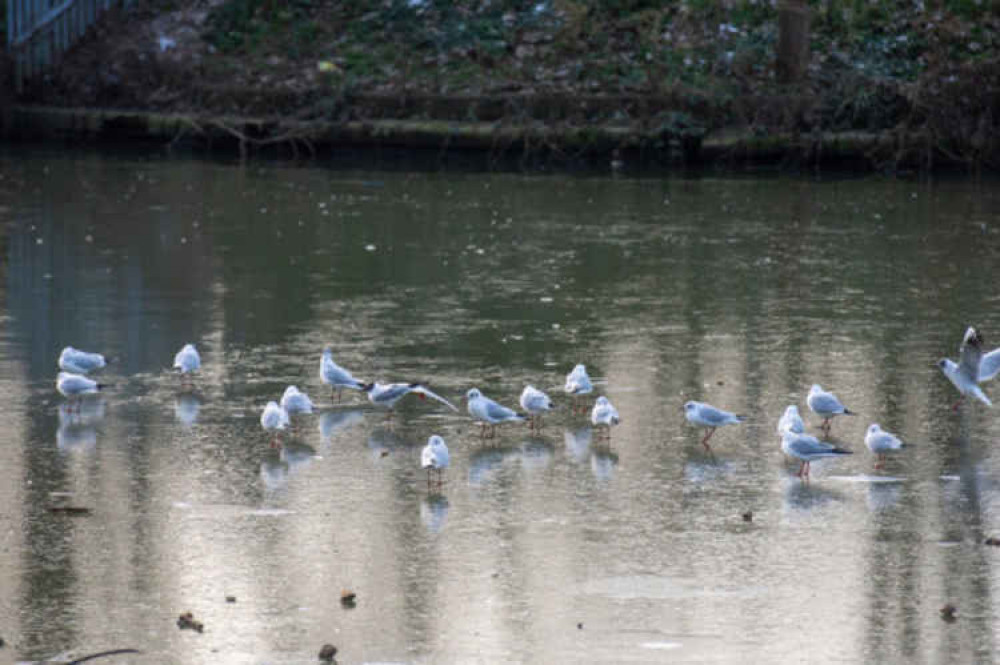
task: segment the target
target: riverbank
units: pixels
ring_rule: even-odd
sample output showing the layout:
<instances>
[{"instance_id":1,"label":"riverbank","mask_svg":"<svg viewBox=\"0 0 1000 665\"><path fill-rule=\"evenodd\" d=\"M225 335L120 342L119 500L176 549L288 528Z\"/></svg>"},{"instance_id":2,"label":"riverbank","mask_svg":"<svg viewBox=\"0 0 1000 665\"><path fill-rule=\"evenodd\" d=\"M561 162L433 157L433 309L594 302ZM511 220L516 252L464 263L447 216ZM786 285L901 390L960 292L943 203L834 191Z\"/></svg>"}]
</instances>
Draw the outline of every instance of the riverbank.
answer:
<instances>
[{"instance_id":1,"label":"riverbank","mask_svg":"<svg viewBox=\"0 0 1000 665\"><path fill-rule=\"evenodd\" d=\"M811 56L804 81L790 87L775 80L776 14L771 4L747 0L722 3L560 0L550 2L370 0L348 3L297 0L280 6L266 0L166 0L109 15L68 55L47 82L28 88L6 125L6 136L74 135L78 139L146 139L232 150L301 156L360 145L482 151L531 164L584 161L678 165L752 162L809 168L846 160L863 168L886 170L956 166L972 169L1000 168L1000 9L947 2L932 10L909 2L893 8L865 3L851 11L818 4L812 11Z\"/></svg>"},{"instance_id":2,"label":"riverbank","mask_svg":"<svg viewBox=\"0 0 1000 665\"><path fill-rule=\"evenodd\" d=\"M755 166L780 164L796 168L871 167L879 157L890 159L901 149L892 137L875 133L847 132L823 135L756 135L744 132L716 132L686 146L684 140L671 140L656 132L641 134L627 128L528 126L425 120L384 120L323 123L229 116L200 116L151 112L28 106L10 108L6 123L8 137L24 141L57 141L70 143L109 144L123 142L237 153L244 157L254 153L290 158L326 158L342 149L405 149L436 152L439 161L445 161L448 152L478 153L482 166L583 166L622 170L637 167Z\"/></svg>"}]
</instances>

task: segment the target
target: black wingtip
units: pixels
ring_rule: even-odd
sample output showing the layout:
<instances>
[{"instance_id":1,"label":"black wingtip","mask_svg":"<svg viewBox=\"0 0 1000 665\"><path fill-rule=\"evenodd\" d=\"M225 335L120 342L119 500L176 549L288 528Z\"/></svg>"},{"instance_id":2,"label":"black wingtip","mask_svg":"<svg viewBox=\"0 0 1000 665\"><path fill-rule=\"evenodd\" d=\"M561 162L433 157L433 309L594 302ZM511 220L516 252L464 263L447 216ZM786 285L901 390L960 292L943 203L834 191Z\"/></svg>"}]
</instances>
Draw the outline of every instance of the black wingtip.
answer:
<instances>
[{"instance_id":1,"label":"black wingtip","mask_svg":"<svg viewBox=\"0 0 1000 665\"><path fill-rule=\"evenodd\" d=\"M857 412L850 411L849 409L845 408L843 412L844 416L845 415L855 416L858 415Z\"/></svg>"}]
</instances>

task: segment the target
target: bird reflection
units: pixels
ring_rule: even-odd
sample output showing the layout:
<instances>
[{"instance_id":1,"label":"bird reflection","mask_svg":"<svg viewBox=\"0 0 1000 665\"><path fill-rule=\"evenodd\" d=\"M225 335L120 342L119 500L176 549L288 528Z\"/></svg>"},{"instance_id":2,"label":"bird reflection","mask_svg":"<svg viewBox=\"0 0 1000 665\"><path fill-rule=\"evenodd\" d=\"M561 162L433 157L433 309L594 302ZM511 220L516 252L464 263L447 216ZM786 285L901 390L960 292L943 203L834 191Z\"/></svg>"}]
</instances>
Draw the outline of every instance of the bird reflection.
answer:
<instances>
[{"instance_id":1,"label":"bird reflection","mask_svg":"<svg viewBox=\"0 0 1000 665\"><path fill-rule=\"evenodd\" d=\"M316 450L307 444L292 441L285 444L280 450L279 455L279 459L287 464L289 473L294 473L305 467L314 460L317 456Z\"/></svg>"},{"instance_id":2,"label":"bird reflection","mask_svg":"<svg viewBox=\"0 0 1000 665\"><path fill-rule=\"evenodd\" d=\"M188 428L192 427L197 421L199 413L201 402L196 393L182 393L175 399L174 406L175 418L183 427Z\"/></svg>"},{"instance_id":3,"label":"bird reflection","mask_svg":"<svg viewBox=\"0 0 1000 665\"><path fill-rule=\"evenodd\" d=\"M290 469L289 464L276 456L270 456L261 463L260 470L260 477L266 488L270 490L280 490L287 487L289 471Z\"/></svg>"},{"instance_id":4,"label":"bird reflection","mask_svg":"<svg viewBox=\"0 0 1000 665\"><path fill-rule=\"evenodd\" d=\"M785 500L786 507L797 510L810 510L834 501L839 501L843 499L841 494L825 487L804 483L797 479L793 481L786 481Z\"/></svg>"},{"instance_id":5,"label":"bird reflection","mask_svg":"<svg viewBox=\"0 0 1000 665\"><path fill-rule=\"evenodd\" d=\"M60 426L57 431L56 440L58 449L62 451L91 451L96 447L97 437L97 428L91 425L66 424Z\"/></svg>"},{"instance_id":6,"label":"bird reflection","mask_svg":"<svg viewBox=\"0 0 1000 665\"><path fill-rule=\"evenodd\" d=\"M589 459L590 447L593 436L593 430L590 426L574 430L564 430L564 439L566 451L575 462L582 463Z\"/></svg>"},{"instance_id":7,"label":"bird reflection","mask_svg":"<svg viewBox=\"0 0 1000 665\"><path fill-rule=\"evenodd\" d=\"M324 411L320 416L318 426L322 442L328 443L333 436L339 432L343 431L364 420L364 412L360 409L351 409L347 410Z\"/></svg>"},{"instance_id":8,"label":"bird reflection","mask_svg":"<svg viewBox=\"0 0 1000 665\"><path fill-rule=\"evenodd\" d=\"M492 475L502 467L505 458L513 454L519 454L519 449L505 448L484 448L476 451L472 456L469 463L469 482L473 485L481 485L488 481Z\"/></svg>"},{"instance_id":9,"label":"bird reflection","mask_svg":"<svg viewBox=\"0 0 1000 665\"><path fill-rule=\"evenodd\" d=\"M425 496L420 505L420 518L425 527L432 533L437 533L441 531L445 524L450 506L448 500L444 495L435 493Z\"/></svg>"},{"instance_id":10,"label":"bird reflection","mask_svg":"<svg viewBox=\"0 0 1000 665\"><path fill-rule=\"evenodd\" d=\"M71 425L84 426L96 426L104 419L106 410L106 401L99 396L97 399L83 400L79 402L72 408L66 403L60 404L58 414L60 427Z\"/></svg>"},{"instance_id":11,"label":"bird reflection","mask_svg":"<svg viewBox=\"0 0 1000 665\"><path fill-rule=\"evenodd\" d=\"M90 400L83 400L71 409L69 404L60 404L58 414L59 424L56 435L56 441L58 449L64 451L76 450L81 451L90 451L96 447L97 439L97 427L104 419L106 407L106 401L102 398Z\"/></svg>"},{"instance_id":12,"label":"bird reflection","mask_svg":"<svg viewBox=\"0 0 1000 665\"><path fill-rule=\"evenodd\" d=\"M553 446L545 440L540 438L530 438L521 445L520 451L523 467L529 471L539 470L547 468L551 463L553 456Z\"/></svg>"},{"instance_id":13,"label":"bird reflection","mask_svg":"<svg viewBox=\"0 0 1000 665\"><path fill-rule=\"evenodd\" d=\"M617 454L609 450L599 450L592 453L590 459L591 470L595 478L601 481L606 481L612 479L619 459Z\"/></svg>"}]
</instances>

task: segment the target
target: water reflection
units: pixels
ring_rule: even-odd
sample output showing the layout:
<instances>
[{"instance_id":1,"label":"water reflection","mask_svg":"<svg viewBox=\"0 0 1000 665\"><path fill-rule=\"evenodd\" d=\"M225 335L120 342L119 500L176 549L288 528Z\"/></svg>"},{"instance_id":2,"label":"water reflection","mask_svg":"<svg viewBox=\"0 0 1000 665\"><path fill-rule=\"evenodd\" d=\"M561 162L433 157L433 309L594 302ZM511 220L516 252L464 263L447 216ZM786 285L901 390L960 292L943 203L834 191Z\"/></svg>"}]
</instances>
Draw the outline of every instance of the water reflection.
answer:
<instances>
[{"instance_id":1,"label":"water reflection","mask_svg":"<svg viewBox=\"0 0 1000 665\"><path fill-rule=\"evenodd\" d=\"M191 428L197 421L201 405L201 401L198 395L193 392L179 394L175 399L174 404L174 412L176 420L185 428Z\"/></svg>"},{"instance_id":2,"label":"water reflection","mask_svg":"<svg viewBox=\"0 0 1000 665\"><path fill-rule=\"evenodd\" d=\"M436 493L424 497L420 504L420 515L421 521L428 530L432 533L438 533L444 528L450 507L449 499L442 494Z\"/></svg>"},{"instance_id":3,"label":"water reflection","mask_svg":"<svg viewBox=\"0 0 1000 665\"><path fill-rule=\"evenodd\" d=\"M608 450L600 450L592 453L590 460L590 464L591 470L595 478L601 481L608 481L612 479L616 468L618 464L618 454Z\"/></svg>"},{"instance_id":4,"label":"water reflection","mask_svg":"<svg viewBox=\"0 0 1000 665\"><path fill-rule=\"evenodd\" d=\"M100 642L141 643L151 658L201 665L315 660L315 646L335 639L347 661L588 663L651 659L668 646L681 661L794 663L802 635L788 629L790 617L823 616L824 631L808 636L812 661L910 663L930 654L942 661L992 662L997 581L983 536L1000 534L999 452L1000 422L974 404L952 414L953 389L932 363L952 350L971 311L985 331L1000 329L983 277L1000 271L999 235L965 228L1000 211L1000 188L975 183L731 178L715 174L659 179L341 172L305 168L27 154L11 160L0 153L0 390L8 420L0 435L0 496L11 528L1 529L0 588L13 590L0 618L17 659L34 659ZM478 440L467 415L405 401L389 423L354 392L334 407L315 373L317 351L328 343L359 376L425 381L449 400L480 384L511 405L527 382L557 392L571 364L585 357L631 421L610 446L598 444L585 414L553 410L542 433L505 429L494 446ZM865 417L835 425L840 445L860 452L867 422L885 422L922 444L898 459L900 483L876 483L867 454L836 461L804 484L778 456L772 423L815 382L831 386ZM84 340L121 358L103 374L115 390L75 414L56 406L53 360L67 340ZM254 409L291 383L325 398L315 426L303 417L280 450L267 450ZM698 450L678 408L690 396L740 409L752 416L712 458ZM417 462L421 445L435 432L450 442L454 483L430 492ZM163 368L188 339L205 353L197 391L179 391L180 379ZM166 605L206 617L206 640L163 628ZM52 492L67 492L92 511L84 517L52 514L45 508ZM349 613L329 599L344 587L359 590L360 604ZM935 611L948 600L970 614L944 627ZM830 570L833 551L838 575L814 575L804 595L801 570ZM617 579L616 593L592 592L590 580Z\"/></svg>"},{"instance_id":5,"label":"water reflection","mask_svg":"<svg viewBox=\"0 0 1000 665\"><path fill-rule=\"evenodd\" d=\"M324 444L328 444L334 436L364 421L364 411L360 409L346 409L342 410L325 411L320 414L318 421L318 426L321 440Z\"/></svg>"}]
</instances>

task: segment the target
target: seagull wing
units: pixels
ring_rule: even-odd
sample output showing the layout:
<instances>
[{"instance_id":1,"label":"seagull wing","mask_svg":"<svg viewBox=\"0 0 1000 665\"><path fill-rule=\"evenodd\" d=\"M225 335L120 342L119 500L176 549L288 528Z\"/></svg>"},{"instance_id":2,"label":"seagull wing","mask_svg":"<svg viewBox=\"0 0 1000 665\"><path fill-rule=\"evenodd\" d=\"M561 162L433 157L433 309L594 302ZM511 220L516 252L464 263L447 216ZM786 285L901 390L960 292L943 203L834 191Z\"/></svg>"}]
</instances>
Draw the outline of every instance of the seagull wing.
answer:
<instances>
[{"instance_id":1,"label":"seagull wing","mask_svg":"<svg viewBox=\"0 0 1000 665\"><path fill-rule=\"evenodd\" d=\"M516 412L493 401L485 398L485 410L489 421L503 421L518 418L522 418Z\"/></svg>"},{"instance_id":2,"label":"seagull wing","mask_svg":"<svg viewBox=\"0 0 1000 665\"><path fill-rule=\"evenodd\" d=\"M982 355L982 338L974 328L970 327L967 330L960 348L960 357L958 365L959 371L968 378L975 382L979 380Z\"/></svg>"},{"instance_id":3,"label":"seagull wing","mask_svg":"<svg viewBox=\"0 0 1000 665\"><path fill-rule=\"evenodd\" d=\"M452 404L452 403L423 386L419 385L412 388L412 392L419 393L436 400L444 404L456 412L460 410Z\"/></svg>"},{"instance_id":4,"label":"seagull wing","mask_svg":"<svg viewBox=\"0 0 1000 665\"><path fill-rule=\"evenodd\" d=\"M979 367L979 383L993 379L1000 371L1000 347L982 356Z\"/></svg>"}]
</instances>

